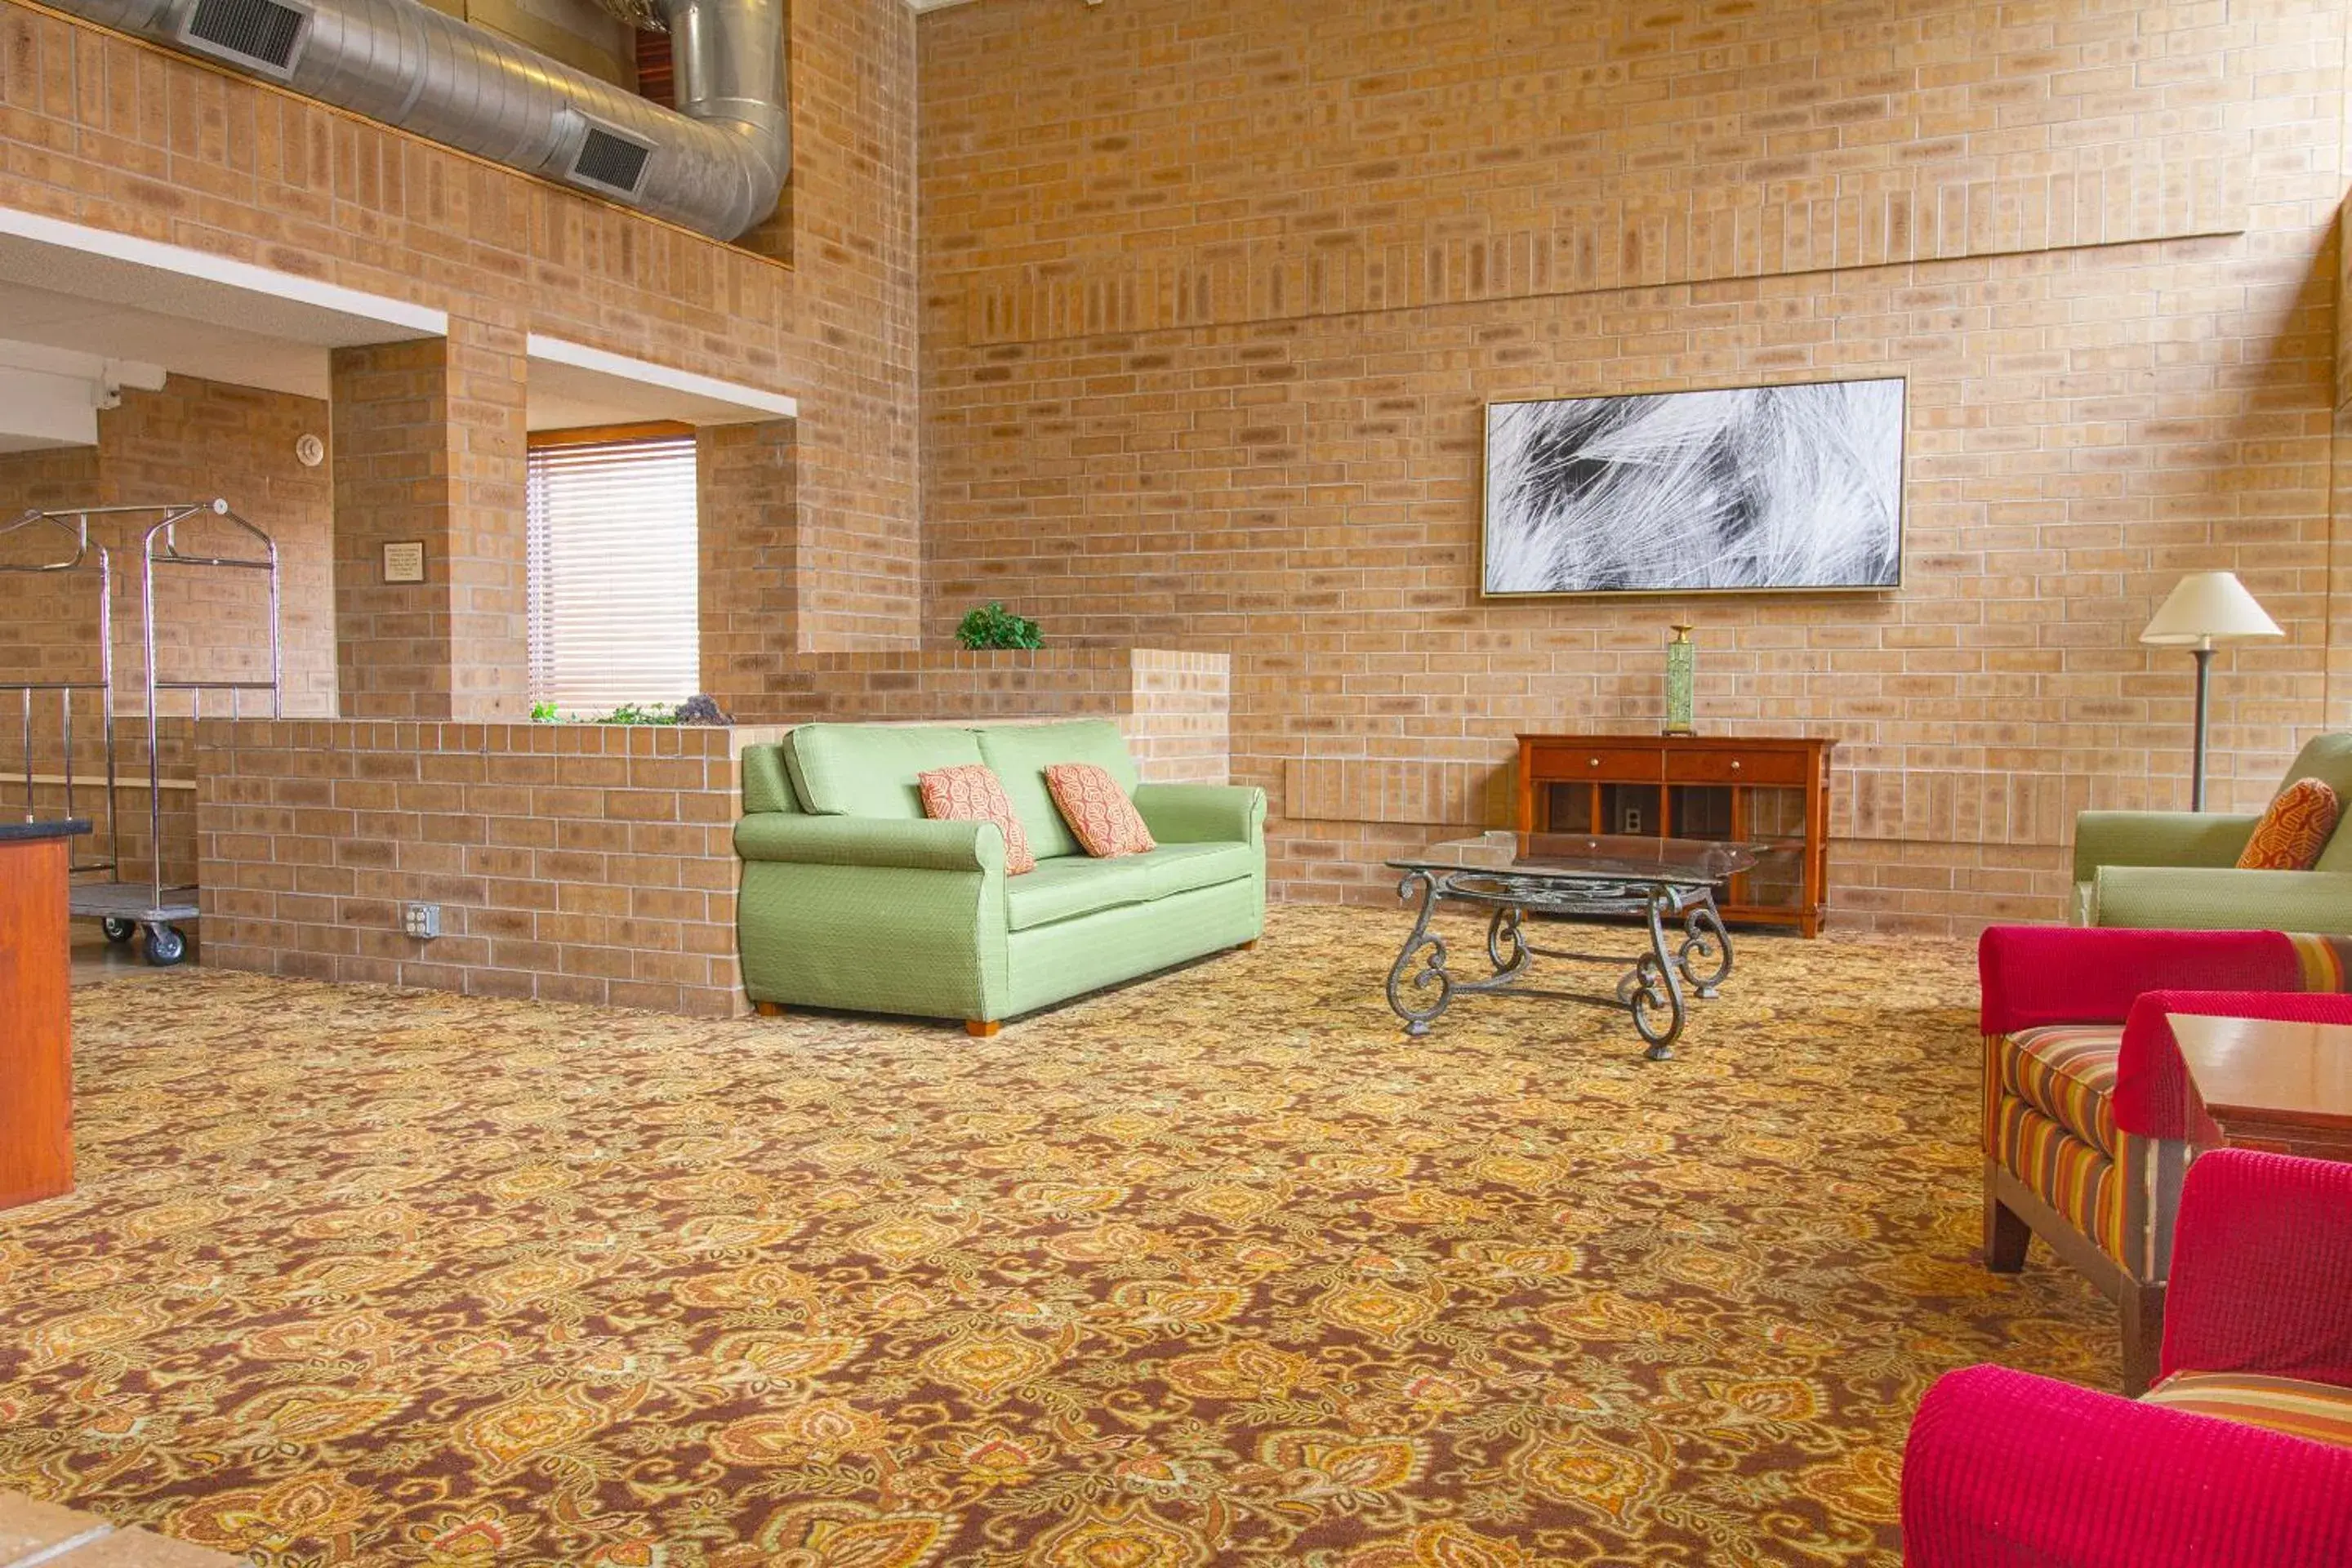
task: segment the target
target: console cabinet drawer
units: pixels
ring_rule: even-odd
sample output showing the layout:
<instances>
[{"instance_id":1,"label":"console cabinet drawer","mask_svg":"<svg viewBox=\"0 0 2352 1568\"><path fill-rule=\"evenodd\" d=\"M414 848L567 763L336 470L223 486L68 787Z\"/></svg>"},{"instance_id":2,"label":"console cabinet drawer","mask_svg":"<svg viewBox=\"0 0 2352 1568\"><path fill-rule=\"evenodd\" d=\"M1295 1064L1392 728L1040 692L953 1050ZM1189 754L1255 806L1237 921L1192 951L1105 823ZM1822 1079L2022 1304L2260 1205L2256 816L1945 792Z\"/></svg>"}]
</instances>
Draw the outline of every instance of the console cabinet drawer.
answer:
<instances>
[{"instance_id":1,"label":"console cabinet drawer","mask_svg":"<svg viewBox=\"0 0 2352 1568\"><path fill-rule=\"evenodd\" d=\"M1647 782L1660 780L1664 774L1664 755L1658 749L1596 745L1586 747L1541 746L1535 748L1532 762L1535 778L1553 782L1569 782L1582 778L1601 782Z\"/></svg>"},{"instance_id":2,"label":"console cabinet drawer","mask_svg":"<svg viewBox=\"0 0 2352 1568\"><path fill-rule=\"evenodd\" d=\"M1673 752L1664 757L1666 781L1677 783L1742 784L1767 785L1801 785L1807 782L1808 759L1803 753L1782 752L1749 752L1711 751L1699 752Z\"/></svg>"}]
</instances>

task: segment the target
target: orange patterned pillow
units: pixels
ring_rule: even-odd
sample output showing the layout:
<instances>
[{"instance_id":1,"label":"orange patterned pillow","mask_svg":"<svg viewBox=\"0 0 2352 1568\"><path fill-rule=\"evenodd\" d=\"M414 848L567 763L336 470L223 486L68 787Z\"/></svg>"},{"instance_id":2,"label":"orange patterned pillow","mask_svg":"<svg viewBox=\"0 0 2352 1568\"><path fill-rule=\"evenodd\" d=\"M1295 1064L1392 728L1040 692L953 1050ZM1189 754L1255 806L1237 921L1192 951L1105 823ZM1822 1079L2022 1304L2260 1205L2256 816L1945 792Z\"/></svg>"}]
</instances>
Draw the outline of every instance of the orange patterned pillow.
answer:
<instances>
[{"instance_id":1,"label":"orange patterned pillow","mask_svg":"<svg viewBox=\"0 0 2352 1568\"><path fill-rule=\"evenodd\" d=\"M1156 848L1155 842L1129 795L1105 768L1090 763L1066 763L1048 765L1044 771L1046 784L1058 811L1090 857L1108 858L1143 853Z\"/></svg>"},{"instance_id":2,"label":"orange patterned pillow","mask_svg":"<svg viewBox=\"0 0 2352 1568\"><path fill-rule=\"evenodd\" d=\"M2305 777L2282 791L2268 806L2236 864L2239 868L2306 870L2313 869L2337 824L2340 809L2338 798L2330 785L2317 779Z\"/></svg>"},{"instance_id":3,"label":"orange patterned pillow","mask_svg":"<svg viewBox=\"0 0 2352 1568\"><path fill-rule=\"evenodd\" d=\"M1034 869L1036 865L1024 829L996 773L985 764L967 764L919 773L917 782L926 816L934 820L990 821L998 824L1005 839L1005 869L1008 876L1024 874Z\"/></svg>"}]
</instances>

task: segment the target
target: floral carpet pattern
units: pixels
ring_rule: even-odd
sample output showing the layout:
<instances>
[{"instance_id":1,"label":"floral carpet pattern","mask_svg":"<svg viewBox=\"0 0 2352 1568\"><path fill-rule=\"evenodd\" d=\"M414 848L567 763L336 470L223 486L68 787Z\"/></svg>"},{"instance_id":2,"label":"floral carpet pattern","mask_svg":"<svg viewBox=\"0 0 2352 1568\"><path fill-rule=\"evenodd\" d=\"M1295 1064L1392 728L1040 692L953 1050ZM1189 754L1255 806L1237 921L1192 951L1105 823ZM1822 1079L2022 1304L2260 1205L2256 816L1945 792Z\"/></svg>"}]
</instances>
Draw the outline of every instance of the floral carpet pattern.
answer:
<instances>
[{"instance_id":1,"label":"floral carpet pattern","mask_svg":"<svg viewBox=\"0 0 2352 1568\"><path fill-rule=\"evenodd\" d=\"M1332 1568L1895 1563L1898 1456L1912 1406L1940 1371L1984 1358L2092 1383L2114 1376L2110 1310L2039 1253L2020 1279L1978 1268L1973 963L1962 945L1748 937L1723 999L1701 1005L1674 1061L1648 1063L1621 1016L1534 1000L1466 998L1422 1042L1402 1037L1380 993L1403 921L1381 911L1278 908L1266 943L970 1040L955 1027L819 1016L720 1023L213 973L78 992L81 1190L0 1216L0 1485L277 1564L400 1563L773 1568L1161 1568L1282 1563Z\"/></svg>"}]
</instances>

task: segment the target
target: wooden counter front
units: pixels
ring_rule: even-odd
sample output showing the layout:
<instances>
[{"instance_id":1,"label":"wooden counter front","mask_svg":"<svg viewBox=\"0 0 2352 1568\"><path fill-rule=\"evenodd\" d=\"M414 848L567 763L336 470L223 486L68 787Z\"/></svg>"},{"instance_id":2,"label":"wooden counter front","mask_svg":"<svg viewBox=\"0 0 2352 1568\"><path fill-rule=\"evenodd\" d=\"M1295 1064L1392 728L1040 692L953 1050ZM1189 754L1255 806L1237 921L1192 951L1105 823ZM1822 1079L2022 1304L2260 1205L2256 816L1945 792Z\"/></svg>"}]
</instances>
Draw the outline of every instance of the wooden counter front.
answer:
<instances>
[{"instance_id":1,"label":"wooden counter front","mask_svg":"<svg viewBox=\"0 0 2352 1568\"><path fill-rule=\"evenodd\" d=\"M88 830L88 823L0 823L0 1209L64 1194L73 1185L68 875L70 835Z\"/></svg>"}]
</instances>

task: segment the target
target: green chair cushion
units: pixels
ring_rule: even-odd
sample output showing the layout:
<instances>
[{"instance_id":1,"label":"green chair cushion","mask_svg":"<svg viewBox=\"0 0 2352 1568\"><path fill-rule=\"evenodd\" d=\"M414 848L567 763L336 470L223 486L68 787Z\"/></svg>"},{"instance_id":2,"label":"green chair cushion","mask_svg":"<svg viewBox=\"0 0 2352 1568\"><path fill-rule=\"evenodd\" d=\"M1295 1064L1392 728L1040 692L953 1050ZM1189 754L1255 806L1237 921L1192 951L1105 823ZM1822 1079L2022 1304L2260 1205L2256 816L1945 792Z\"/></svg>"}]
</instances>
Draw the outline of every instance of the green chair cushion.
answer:
<instances>
[{"instance_id":1,"label":"green chair cushion","mask_svg":"<svg viewBox=\"0 0 2352 1568\"><path fill-rule=\"evenodd\" d=\"M804 810L816 814L919 819L924 816L917 779L921 772L982 762L975 732L956 727L818 723L797 727L786 736L785 753L793 785Z\"/></svg>"},{"instance_id":2,"label":"green chair cushion","mask_svg":"<svg viewBox=\"0 0 2352 1568\"><path fill-rule=\"evenodd\" d=\"M1042 861L1035 870L1006 880L1007 929L1024 931L1123 906L1148 903L1173 894L1251 878L1258 868L1257 851L1241 843L1193 843L1165 846L1142 855L1097 859L1079 855Z\"/></svg>"},{"instance_id":3,"label":"green chair cushion","mask_svg":"<svg viewBox=\"0 0 2352 1568\"><path fill-rule=\"evenodd\" d=\"M1130 795L1140 781L1118 726L1109 721L1080 721L1048 724L990 726L977 731L981 758L996 773L1025 831L1034 855L1040 860L1084 854L1055 806L1044 779L1044 768L1058 763L1090 763L1104 767Z\"/></svg>"},{"instance_id":4,"label":"green chair cushion","mask_svg":"<svg viewBox=\"0 0 2352 1568\"><path fill-rule=\"evenodd\" d=\"M2316 736L2302 748L2282 784L2282 790L2305 777L2316 778L2331 786L2340 802L2352 806L2352 733L2329 733ZM2346 832L2340 822L2313 869L2325 872L2352 872L2352 833Z\"/></svg>"}]
</instances>

